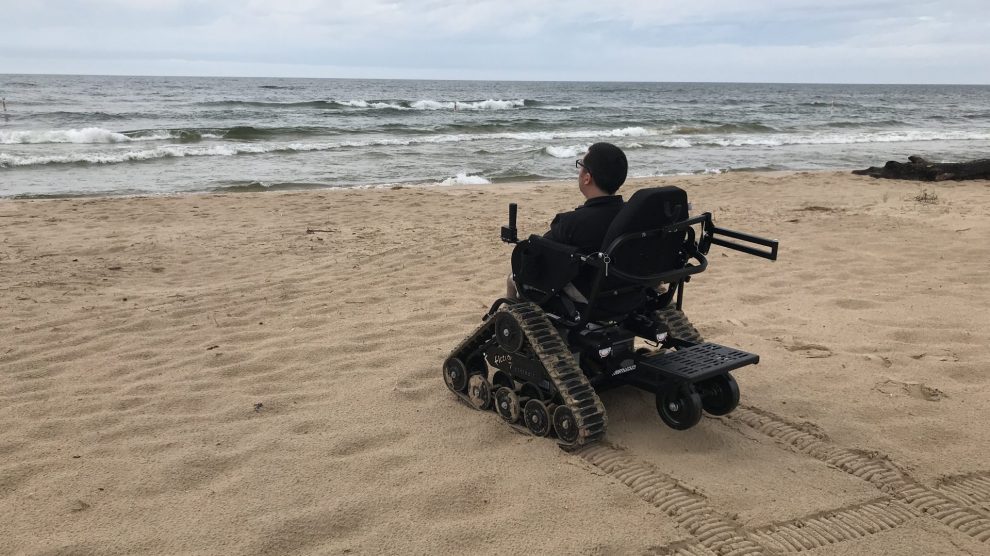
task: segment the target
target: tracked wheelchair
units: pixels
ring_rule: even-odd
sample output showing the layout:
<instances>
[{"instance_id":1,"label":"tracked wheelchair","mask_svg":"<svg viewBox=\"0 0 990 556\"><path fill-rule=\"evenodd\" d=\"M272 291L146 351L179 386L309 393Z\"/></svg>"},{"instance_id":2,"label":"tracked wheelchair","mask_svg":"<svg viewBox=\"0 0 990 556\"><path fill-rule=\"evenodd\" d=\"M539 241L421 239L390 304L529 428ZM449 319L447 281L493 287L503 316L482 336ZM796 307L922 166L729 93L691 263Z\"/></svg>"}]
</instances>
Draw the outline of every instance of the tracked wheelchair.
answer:
<instances>
[{"instance_id":1,"label":"tracked wheelchair","mask_svg":"<svg viewBox=\"0 0 990 556\"><path fill-rule=\"evenodd\" d=\"M593 442L605 435L607 419L598 392L627 384L654 393L660 420L674 429L685 430L699 423L703 411L713 415L728 415L739 403L739 388L730 371L759 362L759 355L704 341L682 311L685 283L708 267L706 256L712 244L776 261L779 242L714 226L711 213L690 217L686 192L671 186L638 190L625 204L610 225L599 252L587 254L537 235L519 241L516 226L517 205L509 204L509 226L502 226L501 241L514 244L511 262L519 299L498 299L484 316L482 324L454 349L443 365L444 382L462 401L479 410L493 410L514 428L540 436L555 436L562 447L575 447ZM635 348L635 338L642 338L644 347Z\"/></svg>"}]
</instances>

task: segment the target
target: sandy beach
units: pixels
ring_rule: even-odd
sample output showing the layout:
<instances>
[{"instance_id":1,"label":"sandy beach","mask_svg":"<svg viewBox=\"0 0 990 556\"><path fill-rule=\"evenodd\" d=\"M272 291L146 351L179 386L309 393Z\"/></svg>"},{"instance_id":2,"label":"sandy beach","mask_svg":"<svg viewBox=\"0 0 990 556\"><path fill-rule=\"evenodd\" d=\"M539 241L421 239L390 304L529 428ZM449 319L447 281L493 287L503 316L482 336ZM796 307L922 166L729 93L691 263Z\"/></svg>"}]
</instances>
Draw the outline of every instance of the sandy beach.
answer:
<instances>
[{"instance_id":1,"label":"sandy beach","mask_svg":"<svg viewBox=\"0 0 990 556\"><path fill-rule=\"evenodd\" d=\"M440 363L503 291L511 248L497 240L509 201L520 203L520 232L543 233L554 214L582 201L573 182L472 186L112 198L0 200L0 554L781 554L990 554L990 242L990 182L924 184L853 176L846 172L742 173L634 180L619 193L653 185L684 186L696 211L712 211L718 225L781 240L780 259L772 262L713 247L710 267L686 288L685 311L706 339L760 354L761 363L736 373L743 397L738 411L679 433L662 425L649 395L625 388L602 394L610 422L605 442L574 453L509 429L494 414L469 410L443 386Z\"/></svg>"}]
</instances>

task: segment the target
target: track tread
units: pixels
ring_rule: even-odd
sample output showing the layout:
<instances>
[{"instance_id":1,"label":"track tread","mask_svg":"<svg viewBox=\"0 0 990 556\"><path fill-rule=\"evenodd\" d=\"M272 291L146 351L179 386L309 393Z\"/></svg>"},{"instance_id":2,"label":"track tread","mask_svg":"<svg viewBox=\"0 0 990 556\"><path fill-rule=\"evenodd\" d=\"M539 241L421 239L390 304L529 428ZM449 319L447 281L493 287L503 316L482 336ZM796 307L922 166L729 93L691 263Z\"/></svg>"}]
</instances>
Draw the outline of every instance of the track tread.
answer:
<instances>
[{"instance_id":1,"label":"track tread","mask_svg":"<svg viewBox=\"0 0 990 556\"><path fill-rule=\"evenodd\" d=\"M500 307L498 312L506 312L514 317L522 329L526 338L523 351L538 358L563 403L570 408L577 422L579 432L575 441L569 444L557 439L564 449L574 448L598 441L604 436L607 424L605 409L596 392L578 365L567 345L541 308L531 302L520 302ZM493 338L495 318L493 314L454 349L450 356L466 361L475 356ZM528 430L523 427L513 426L517 430ZM463 394L457 393L462 399L466 398Z\"/></svg>"}]
</instances>

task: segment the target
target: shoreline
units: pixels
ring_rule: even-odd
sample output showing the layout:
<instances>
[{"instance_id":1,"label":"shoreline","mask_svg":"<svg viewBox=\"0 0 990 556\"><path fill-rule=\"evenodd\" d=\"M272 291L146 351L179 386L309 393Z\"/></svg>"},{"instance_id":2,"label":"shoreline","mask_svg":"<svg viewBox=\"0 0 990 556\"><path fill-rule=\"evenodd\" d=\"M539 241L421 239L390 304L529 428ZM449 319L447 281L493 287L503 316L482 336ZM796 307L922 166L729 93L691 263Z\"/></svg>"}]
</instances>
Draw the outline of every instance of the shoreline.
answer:
<instances>
[{"instance_id":1,"label":"shoreline","mask_svg":"<svg viewBox=\"0 0 990 556\"><path fill-rule=\"evenodd\" d=\"M990 391L990 279L985 268L990 256L990 181L912 183L824 171L739 173L632 180L619 193L655 185L681 185L697 212L711 211L718 226L780 240L776 263L713 247L706 272L694 276L684 295L685 312L707 340L760 354L760 363L737 372L743 406L727 417L709 418L683 433L662 426L651 396L623 388L601 394L609 419L605 443L579 453L562 452L553 442L516 433L493 414L467 409L443 386L442 359L478 325L492 301L503 294L511 247L498 241L508 202L517 202L519 237L544 232L554 214L581 204L576 186L568 181L390 189L281 191L276 194L227 194L9 200L0 203L0 518L0 553L299 553L304 554L715 553L729 541L781 553L804 547L853 554L982 553L990 540L985 513L990 472L990 426L985 417ZM938 195L918 201L923 187Z\"/></svg>"},{"instance_id":2,"label":"shoreline","mask_svg":"<svg viewBox=\"0 0 990 556\"><path fill-rule=\"evenodd\" d=\"M445 184L441 182L403 182L349 186L311 185L297 187L289 186L266 187L260 184L256 189L252 187L236 186L211 190L121 194L110 193L78 194L53 194L0 196L0 202L8 201L94 199L168 198L173 197L213 195L235 195L261 193L343 192L350 191L376 191L410 189L438 189L478 187L483 188L514 187L529 185L569 184L573 182L573 177L572 178L548 179L491 182L484 184L460 183ZM828 173L843 174L853 172L846 169L828 169L824 170L734 170L675 174L641 177L629 177L626 183L634 187L638 184L686 178L694 178L732 174L737 175L762 175L824 174Z\"/></svg>"}]
</instances>

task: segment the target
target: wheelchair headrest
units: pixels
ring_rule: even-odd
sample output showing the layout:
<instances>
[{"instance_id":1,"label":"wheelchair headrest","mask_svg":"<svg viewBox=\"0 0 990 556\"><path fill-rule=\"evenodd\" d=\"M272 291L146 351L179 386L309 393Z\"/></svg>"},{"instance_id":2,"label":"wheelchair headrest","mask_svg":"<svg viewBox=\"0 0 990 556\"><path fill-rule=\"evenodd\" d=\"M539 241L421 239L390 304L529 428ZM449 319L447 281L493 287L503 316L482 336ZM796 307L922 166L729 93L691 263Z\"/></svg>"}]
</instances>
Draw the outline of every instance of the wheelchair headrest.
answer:
<instances>
[{"instance_id":1,"label":"wheelchair headrest","mask_svg":"<svg viewBox=\"0 0 990 556\"><path fill-rule=\"evenodd\" d=\"M634 232L642 232L659 228L688 219L688 204L686 191L674 186L657 187L638 191L630 198L612 222L603 240L602 251L606 250L614 240L623 235Z\"/></svg>"}]
</instances>

